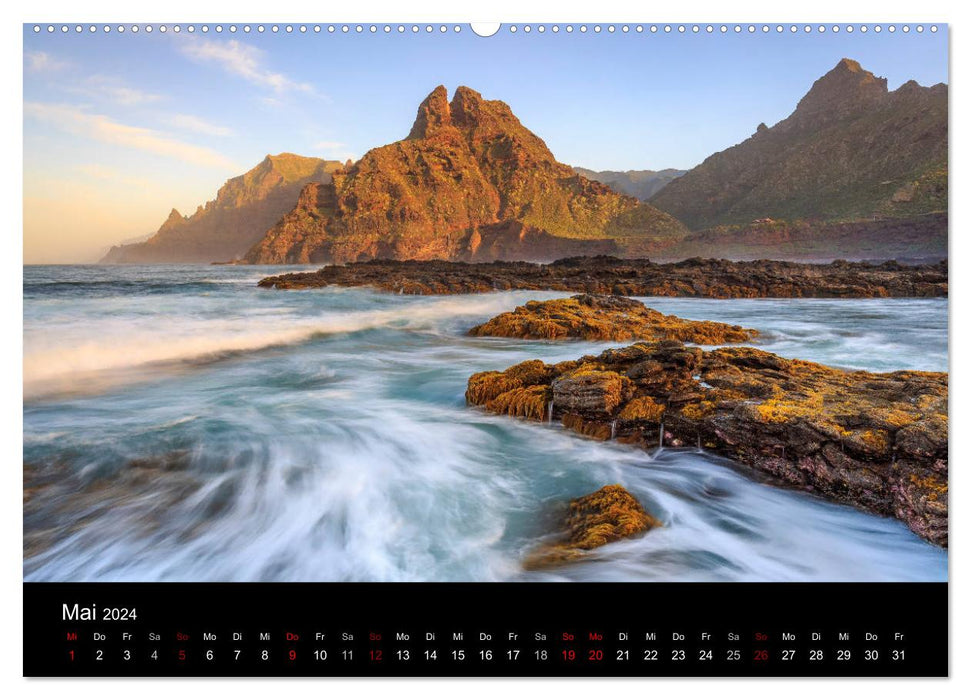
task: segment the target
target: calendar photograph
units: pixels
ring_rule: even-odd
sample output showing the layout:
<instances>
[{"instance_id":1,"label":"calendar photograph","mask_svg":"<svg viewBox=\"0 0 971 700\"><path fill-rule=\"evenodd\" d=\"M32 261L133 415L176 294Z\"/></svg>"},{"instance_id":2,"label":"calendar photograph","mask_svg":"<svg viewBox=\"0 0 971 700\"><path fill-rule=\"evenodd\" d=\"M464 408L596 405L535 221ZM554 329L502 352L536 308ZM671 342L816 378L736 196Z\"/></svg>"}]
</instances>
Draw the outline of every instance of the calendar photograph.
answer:
<instances>
[{"instance_id":1,"label":"calendar photograph","mask_svg":"<svg viewBox=\"0 0 971 700\"><path fill-rule=\"evenodd\" d=\"M33 583L537 584L634 584L947 582L948 571L948 31L946 24L846 25L456 24L25 24L23 35L23 581Z\"/></svg>"}]
</instances>

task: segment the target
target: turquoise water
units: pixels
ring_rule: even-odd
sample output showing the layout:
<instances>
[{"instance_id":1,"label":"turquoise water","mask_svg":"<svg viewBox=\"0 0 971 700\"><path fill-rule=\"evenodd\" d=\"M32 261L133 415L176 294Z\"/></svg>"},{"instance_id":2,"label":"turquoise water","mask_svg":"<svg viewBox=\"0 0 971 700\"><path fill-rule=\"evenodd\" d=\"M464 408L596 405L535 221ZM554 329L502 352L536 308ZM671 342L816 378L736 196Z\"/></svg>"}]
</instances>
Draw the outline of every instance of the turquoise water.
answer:
<instances>
[{"instance_id":1,"label":"turquoise water","mask_svg":"<svg viewBox=\"0 0 971 700\"><path fill-rule=\"evenodd\" d=\"M599 580L732 581L945 580L947 552L924 542L901 524L773 485L738 465L693 449L646 451L581 439L558 428L495 417L465 406L463 394L469 374L535 358L558 362L618 344L466 338L467 328L529 299L558 297L561 293L515 292L473 296L407 297L360 289L285 291L259 289L254 284L274 268L190 266L24 267L24 463L30 498L25 514L25 580L121 580ZM760 346L783 355L872 370L947 369L947 300L712 300L644 299L662 312L738 323L763 330ZM549 505L590 492L607 483L623 483L667 526L644 537L607 546L582 563L543 573L521 571L519 561L547 530Z\"/></svg>"}]
</instances>

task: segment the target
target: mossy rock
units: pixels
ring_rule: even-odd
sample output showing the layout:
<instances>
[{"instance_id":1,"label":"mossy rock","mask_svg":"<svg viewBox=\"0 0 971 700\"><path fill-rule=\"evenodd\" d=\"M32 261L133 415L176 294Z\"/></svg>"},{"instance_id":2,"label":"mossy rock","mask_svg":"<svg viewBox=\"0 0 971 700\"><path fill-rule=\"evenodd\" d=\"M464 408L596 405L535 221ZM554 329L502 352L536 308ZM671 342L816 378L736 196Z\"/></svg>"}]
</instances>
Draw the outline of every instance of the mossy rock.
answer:
<instances>
[{"instance_id":1,"label":"mossy rock","mask_svg":"<svg viewBox=\"0 0 971 700\"><path fill-rule=\"evenodd\" d=\"M538 547L525 558L524 567L528 569L537 569L564 564L584 557L589 551L619 540L637 536L663 525L660 521L648 514L638 500L623 487L615 484L603 487L595 492L573 500L569 504L564 522L565 533L555 542Z\"/></svg>"},{"instance_id":2,"label":"mossy rock","mask_svg":"<svg viewBox=\"0 0 971 700\"><path fill-rule=\"evenodd\" d=\"M490 336L548 340L571 338L589 340L672 340L711 345L742 342L755 338L758 334L756 330L710 321L694 321L663 314L634 299L615 295L582 294L570 298L528 302L512 311L501 314L469 331L472 336Z\"/></svg>"}]
</instances>

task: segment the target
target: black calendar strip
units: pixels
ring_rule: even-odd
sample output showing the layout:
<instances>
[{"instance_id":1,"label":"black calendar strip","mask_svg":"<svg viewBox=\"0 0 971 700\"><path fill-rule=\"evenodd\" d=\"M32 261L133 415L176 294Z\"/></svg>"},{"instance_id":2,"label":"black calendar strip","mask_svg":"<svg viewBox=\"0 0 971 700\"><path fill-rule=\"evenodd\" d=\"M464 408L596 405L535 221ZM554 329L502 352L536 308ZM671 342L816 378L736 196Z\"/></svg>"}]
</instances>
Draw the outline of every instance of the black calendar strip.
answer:
<instances>
[{"instance_id":1,"label":"black calendar strip","mask_svg":"<svg viewBox=\"0 0 971 700\"><path fill-rule=\"evenodd\" d=\"M947 676L947 584L303 584L65 584L31 583L24 585L25 676L835 676Z\"/></svg>"}]
</instances>

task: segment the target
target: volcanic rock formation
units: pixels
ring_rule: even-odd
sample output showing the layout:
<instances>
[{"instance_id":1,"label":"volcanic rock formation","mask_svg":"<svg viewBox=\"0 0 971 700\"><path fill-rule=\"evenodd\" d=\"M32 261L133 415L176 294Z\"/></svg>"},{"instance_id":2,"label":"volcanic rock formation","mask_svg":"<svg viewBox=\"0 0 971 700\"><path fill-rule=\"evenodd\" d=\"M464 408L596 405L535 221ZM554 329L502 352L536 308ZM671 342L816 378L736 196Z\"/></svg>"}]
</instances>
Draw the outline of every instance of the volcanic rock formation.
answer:
<instances>
[{"instance_id":1,"label":"volcanic rock formation","mask_svg":"<svg viewBox=\"0 0 971 700\"><path fill-rule=\"evenodd\" d=\"M522 125L505 103L486 99L468 87L459 87L450 102L444 87L437 87L421 104L408 138L370 151L349 169L335 173L331 183L307 185L296 206L245 255L248 263L350 262L376 258L477 260L495 258L545 260L580 253L646 253L675 241L688 232L676 219L650 206L577 174L568 166L557 162L543 141Z\"/></svg>"}]
</instances>

